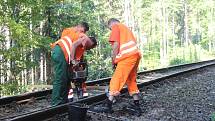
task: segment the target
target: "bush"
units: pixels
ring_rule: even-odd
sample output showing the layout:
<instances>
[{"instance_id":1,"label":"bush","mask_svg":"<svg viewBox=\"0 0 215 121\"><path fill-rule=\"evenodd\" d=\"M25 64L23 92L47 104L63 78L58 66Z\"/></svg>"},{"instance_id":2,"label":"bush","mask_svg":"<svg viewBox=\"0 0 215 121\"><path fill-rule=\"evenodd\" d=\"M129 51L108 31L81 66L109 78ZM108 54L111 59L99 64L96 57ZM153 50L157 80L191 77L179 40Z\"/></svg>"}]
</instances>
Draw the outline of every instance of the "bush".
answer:
<instances>
[{"instance_id":1,"label":"bush","mask_svg":"<svg viewBox=\"0 0 215 121\"><path fill-rule=\"evenodd\" d=\"M0 97L3 96L8 96L16 94L15 95L28 91L27 90L26 86L24 86L18 85L17 81L13 81L15 82L8 82L0 85L0 91L2 95L0 95Z\"/></svg>"},{"instance_id":2,"label":"bush","mask_svg":"<svg viewBox=\"0 0 215 121\"><path fill-rule=\"evenodd\" d=\"M182 58L175 58L171 60L170 61L170 65L176 65L183 64L190 63L190 61L188 61Z\"/></svg>"}]
</instances>

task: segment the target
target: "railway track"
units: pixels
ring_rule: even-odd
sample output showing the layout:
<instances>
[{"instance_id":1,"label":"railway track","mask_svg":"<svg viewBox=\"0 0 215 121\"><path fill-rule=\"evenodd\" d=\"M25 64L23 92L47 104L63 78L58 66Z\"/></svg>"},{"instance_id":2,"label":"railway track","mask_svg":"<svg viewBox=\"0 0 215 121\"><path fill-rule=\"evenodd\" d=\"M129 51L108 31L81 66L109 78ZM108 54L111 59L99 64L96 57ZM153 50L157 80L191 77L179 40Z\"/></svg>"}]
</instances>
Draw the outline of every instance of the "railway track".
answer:
<instances>
[{"instance_id":1,"label":"railway track","mask_svg":"<svg viewBox=\"0 0 215 121\"><path fill-rule=\"evenodd\" d=\"M130 104L133 102L126 93L120 97L117 101L113 106L114 113L108 115L111 118L105 119L107 118L107 114L97 114L92 112L88 112L88 114L92 119L88 118L87 121L98 121L102 119L104 121L112 121L116 120L121 121L213 121L215 112L215 87L214 89L215 81L215 65L209 67L203 68L190 72L175 76L170 78L164 79L161 81L147 85L142 88L140 88L141 92L144 92L141 97L140 104L143 111L141 117L136 117L135 111L129 109ZM91 105L91 107L100 107L105 103L101 101L102 102L96 103Z\"/></svg>"},{"instance_id":2,"label":"railway track","mask_svg":"<svg viewBox=\"0 0 215 121\"><path fill-rule=\"evenodd\" d=\"M16 121L21 120L25 121L32 120L32 119L36 121L41 120L47 120L54 117L55 116L60 114L65 115L65 114L68 110L68 105L76 103L78 103L90 105L96 103L94 102L99 102L105 99L106 97L104 91L101 91L101 90L100 86L104 86L109 82L110 78L103 78L105 79L96 80L87 82L88 87L94 87L92 88L93 90L91 96L87 98L75 101L76 102L69 103L55 107L46 106L49 104L45 103L46 105L42 107L44 108L34 110L32 111L27 111L23 113L17 113L16 115L4 116L1 117L0 120L11 120ZM215 64L215 60L209 60L211 61L207 61L194 63L189 64L181 65L165 68L153 70L141 72L138 73L139 77L138 81L138 85L140 88L144 86L149 85L158 81L174 76L184 73L185 73ZM30 99L38 101L40 101L44 99L48 100L50 99L46 96L51 94L51 90L48 90L44 91L40 91L35 93L31 93L19 96L16 96L0 99L0 104L5 106L6 105L16 105L12 107L16 110L24 110L22 109L16 109L17 107L21 107L15 102L19 102L21 101ZM122 92L123 93L127 91L126 89L123 89ZM88 113L94 115L94 113L89 111ZM28 104L29 107L33 106L32 104ZM4 108L1 109L4 110ZM108 118L111 119L111 117ZM99 90L97 91L94 90Z\"/></svg>"}]
</instances>

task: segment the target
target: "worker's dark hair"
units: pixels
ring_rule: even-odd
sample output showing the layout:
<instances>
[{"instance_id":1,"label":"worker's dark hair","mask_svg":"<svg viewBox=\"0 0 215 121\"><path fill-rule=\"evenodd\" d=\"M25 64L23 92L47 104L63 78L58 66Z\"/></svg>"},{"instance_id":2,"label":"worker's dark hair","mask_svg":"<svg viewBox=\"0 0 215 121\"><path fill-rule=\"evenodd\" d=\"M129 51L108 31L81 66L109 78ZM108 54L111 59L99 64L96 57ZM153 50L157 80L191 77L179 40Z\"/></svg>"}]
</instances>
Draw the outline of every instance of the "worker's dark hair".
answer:
<instances>
[{"instance_id":1,"label":"worker's dark hair","mask_svg":"<svg viewBox=\"0 0 215 121\"><path fill-rule=\"evenodd\" d=\"M93 43L92 47L93 46L94 48L97 44L97 42L96 38L91 36L90 38L89 36L90 39Z\"/></svg>"},{"instance_id":2,"label":"worker's dark hair","mask_svg":"<svg viewBox=\"0 0 215 121\"><path fill-rule=\"evenodd\" d=\"M87 22L82 22L78 25L81 25L84 29L85 33L86 32L89 30L89 26Z\"/></svg>"},{"instance_id":3,"label":"worker's dark hair","mask_svg":"<svg viewBox=\"0 0 215 121\"><path fill-rule=\"evenodd\" d=\"M109 26L111 22L121 22L119 20L115 18L112 18L108 20L108 24Z\"/></svg>"}]
</instances>

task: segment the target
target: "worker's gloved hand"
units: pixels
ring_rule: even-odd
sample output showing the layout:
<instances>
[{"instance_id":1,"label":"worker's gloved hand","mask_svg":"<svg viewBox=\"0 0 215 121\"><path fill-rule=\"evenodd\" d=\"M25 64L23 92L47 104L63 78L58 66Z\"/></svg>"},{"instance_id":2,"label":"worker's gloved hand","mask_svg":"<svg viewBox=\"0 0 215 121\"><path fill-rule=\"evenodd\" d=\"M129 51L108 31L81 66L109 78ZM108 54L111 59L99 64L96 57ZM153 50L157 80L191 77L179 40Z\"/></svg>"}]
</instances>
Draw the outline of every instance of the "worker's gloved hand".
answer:
<instances>
[{"instance_id":1,"label":"worker's gloved hand","mask_svg":"<svg viewBox=\"0 0 215 121\"><path fill-rule=\"evenodd\" d=\"M71 60L71 65L72 63L73 68L77 66L78 66L79 62L78 60Z\"/></svg>"},{"instance_id":2,"label":"worker's gloved hand","mask_svg":"<svg viewBox=\"0 0 215 121\"><path fill-rule=\"evenodd\" d=\"M112 69L115 70L117 65L117 64L114 63L114 59L112 57Z\"/></svg>"},{"instance_id":3,"label":"worker's gloved hand","mask_svg":"<svg viewBox=\"0 0 215 121\"><path fill-rule=\"evenodd\" d=\"M113 64L112 67L113 71L114 69L115 71L117 64Z\"/></svg>"}]
</instances>

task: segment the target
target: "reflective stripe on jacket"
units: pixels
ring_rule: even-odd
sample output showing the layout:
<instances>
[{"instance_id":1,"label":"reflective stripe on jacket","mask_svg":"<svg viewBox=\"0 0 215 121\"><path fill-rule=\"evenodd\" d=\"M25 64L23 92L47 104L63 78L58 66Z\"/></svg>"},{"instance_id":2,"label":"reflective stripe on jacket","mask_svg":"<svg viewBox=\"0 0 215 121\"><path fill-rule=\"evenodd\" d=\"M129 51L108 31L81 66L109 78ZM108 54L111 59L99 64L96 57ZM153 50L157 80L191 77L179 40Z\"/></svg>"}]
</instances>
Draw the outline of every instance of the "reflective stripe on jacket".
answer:
<instances>
[{"instance_id":1,"label":"reflective stripe on jacket","mask_svg":"<svg viewBox=\"0 0 215 121\"><path fill-rule=\"evenodd\" d=\"M51 43L51 48L55 48L53 47L58 44L61 48L64 54L64 56L68 64L69 63L70 65L71 57L70 58L71 53L72 43L76 41L77 41L80 36L84 35L85 34L78 33L73 30L75 29L65 29L62 33L61 39L60 39L54 43L52 45ZM76 49L75 58L76 60L80 60L83 55L84 51L84 48L79 46Z\"/></svg>"},{"instance_id":2,"label":"reflective stripe on jacket","mask_svg":"<svg viewBox=\"0 0 215 121\"><path fill-rule=\"evenodd\" d=\"M116 63L125 58L135 54L139 53L138 47L137 46L135 42L131 40L129 41L128 42L121 45L120 46L119 52L116 56L115 63Z\"/></svg>"},{"instance_id":3,"label":"reflective stripe on jacket","mask_svg":"<svg viewBox=\"0 0 215 121\"><path fill-rule=\"evenodd\" d=\"M113 26L119 26L117 27L113 27L111 28L115 28L119 29L119 34L120 32L118 43L119 41L119 50L118 54L117 54L115 59L114 62L117 63L122 60L128 57L133 55L137 54L141 55L140 54L139 50L137 46L136 40L132 32L124 25L120 23Z\"/></svg>"}]
</instances>

